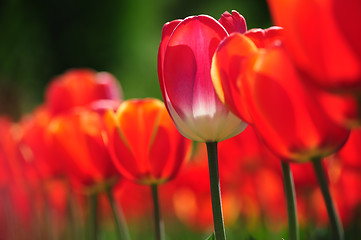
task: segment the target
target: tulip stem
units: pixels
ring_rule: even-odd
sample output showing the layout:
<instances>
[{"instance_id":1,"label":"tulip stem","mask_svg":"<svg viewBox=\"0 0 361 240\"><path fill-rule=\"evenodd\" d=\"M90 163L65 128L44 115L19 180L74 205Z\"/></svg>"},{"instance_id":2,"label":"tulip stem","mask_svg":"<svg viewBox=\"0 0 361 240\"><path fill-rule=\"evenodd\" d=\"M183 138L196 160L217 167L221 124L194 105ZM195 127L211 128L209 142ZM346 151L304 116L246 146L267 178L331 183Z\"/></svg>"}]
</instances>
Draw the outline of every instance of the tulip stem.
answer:
<instances>
[{"instance_id":1,"label":"tulip stem","mask_svg":"<svg viewBox=\"0 0 361 240\"><path fill-rule=\"evenodd\" d=\"M155 235L155 240L163 240L165 239L164 236L165 235L164 230L164 224L161 216L160 209L158 194L158 185L156 184L152 184L151 187L153 201L154 207L154 217Z\"/></svg>"},{"instance_id":2,"label":"tulip stem","mask_svg":"<svg viewBox=\"0 0 361 240\"><path fill-rule=\"evenodd\" d=\"M288 220L288 228L289 234L288 238L291 240L299 240L299 230L297 217L297 213L296 202L293 178L289 163L282 161L281 161L283 176L284 189L287 202Z\"/></svg>"},{"instance_id":3,"label":"tulip stem","mask_svg":"<svg viewBox=\"0 0 361 240\"><path fill-rule=\"evenodd\" d=\"M130 240L130 236L128 228L123 211L120 205L117 206L115 203L113 195L111 189L111 187L110 187L106 189L107 196L111 207L114 219L117 237L117 239Z\"/></svg>"},{"instance_id":4,"label":"tulip stem","mask_svg":"<svg viewBox=\"0 0 361 240\"><path fill-rule=\"evenodd\" d=\"M88 220L89 234L89 239L92 240L98 240L98 233L97 214L97 199L98 195L95 193L94 193L90 195L89 202L89 216Z\"/></svg>"},{"instance_id":5,"label":"tulip stem","mask_svg":"<svg viewBox=\"0 0 361 240\"><path fill-rule=\"evenodd\" d=\"M322 164L321 159L314 159L312 162L322 194L324 199L328 214L332 230L334 233L334 239L340 240L344 240L344 233L343 228L340 222L339 217L333 202L329 189L328 184L327 177L322 166Z\"/></svg>"},{"instance_id":6,"label":"tulip stem","mask_svg":"<svg viewBox=\"0 0 361 240\"><path fill-rule=\"evenodd\" d=\"M224 240L226 239L224 223L223 217L221 197L220 184L219 176L218 161L218 155L217 142L206 142L208 158L209 172L210 182L211 198L213 215L213 219L215 235L216 240Z\"/></svg>"}]
</instances>

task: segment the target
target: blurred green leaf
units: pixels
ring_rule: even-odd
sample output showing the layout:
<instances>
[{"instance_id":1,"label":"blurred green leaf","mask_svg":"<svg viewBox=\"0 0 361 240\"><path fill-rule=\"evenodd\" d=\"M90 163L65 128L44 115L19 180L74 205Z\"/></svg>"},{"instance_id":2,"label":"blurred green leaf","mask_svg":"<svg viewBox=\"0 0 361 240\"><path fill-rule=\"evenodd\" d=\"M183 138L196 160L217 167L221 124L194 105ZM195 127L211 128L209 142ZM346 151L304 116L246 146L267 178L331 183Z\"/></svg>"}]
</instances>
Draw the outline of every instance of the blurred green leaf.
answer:
<instances>
[{"instance_id":1,"label":"blurred green leaf","mask_svg":"<svg viewBox=\"0 0 361 240\"><path fill-rule=\"evenodd\" d=\"M215 240L215 236L213 232L206 240Z\"/></svg>"}]
</instances>

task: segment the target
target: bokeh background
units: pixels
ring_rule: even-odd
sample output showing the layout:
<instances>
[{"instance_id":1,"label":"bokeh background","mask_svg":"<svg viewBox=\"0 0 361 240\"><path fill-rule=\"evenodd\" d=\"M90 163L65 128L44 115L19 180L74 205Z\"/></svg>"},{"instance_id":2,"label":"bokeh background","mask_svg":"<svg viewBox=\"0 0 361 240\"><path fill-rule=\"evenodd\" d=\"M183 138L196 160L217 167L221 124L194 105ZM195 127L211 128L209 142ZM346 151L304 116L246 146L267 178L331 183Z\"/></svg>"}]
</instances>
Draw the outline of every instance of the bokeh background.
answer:
<instances>
[{"instance_id":1,"label":"bokeh background","mask_svg":"<svg viewBox=\"0 0 361 240\"><path fill-rule=\"evenodd\" d=\"M0 0L0 114L6 114L17 120L24 113L30 112L43 101L45 89L50 80L72 68L89 68L99 71L107 71L115 75L123 87L125 99L147 97L161 98L157 74L157 55L163 23L192 15L206 14L218 19L224 11L238 10L246 19L249 29L259 27L263 28L271 26L271 21L265 0L224 0L220 1L212 0L131 0L120 1L106 0L99 1L89 0L66 0L60 1L32 0Z\"/></svg>"}]
</instances>

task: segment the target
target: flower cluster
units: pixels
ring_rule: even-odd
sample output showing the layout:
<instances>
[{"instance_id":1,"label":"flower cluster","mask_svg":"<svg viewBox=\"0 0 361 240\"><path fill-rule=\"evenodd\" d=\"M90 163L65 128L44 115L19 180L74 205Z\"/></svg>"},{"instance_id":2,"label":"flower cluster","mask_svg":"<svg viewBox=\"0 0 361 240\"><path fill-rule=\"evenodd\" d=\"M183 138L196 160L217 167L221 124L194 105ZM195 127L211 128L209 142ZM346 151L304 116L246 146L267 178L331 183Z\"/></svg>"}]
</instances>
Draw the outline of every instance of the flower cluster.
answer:
<instances>
[{"instance_id":1,"label":"flower cluster","mask_svg":"<svg viewBox=\"0 0 361 240\"><path fill-rule=\"evenodd\" d=\"M354 237L359 234L361 197L357 190L361 187L361 148L360 109L361 63L360 32L354 30L361 25L361 4L355 0L313 1L290 1L268 0L276 26L265 29L247 29L246 20L237 11L225 12L218 20L206 15L193 16L167 23L163 27L158 55L158 77L164 102L153 98L123 100L122 88L112 74L85 69L70 70L52 80L45 93L44 103L16 123L4 115L0 117L0 223L0 239L84 239L104 239L108 231L118 239L127 240L137 235L140 223L148 218L153 208L155 239L161 240L165 237L162 215L176 223L180 222L194 232L213 233L217 240L227 239L224 224L245 239L254 238L262 230L270 237L299 240L299 225L307 239L317 239L317 229L329 226L335 239L345 239L344 227L347 236ZM126 222L134 222L129 231ZM288 225L288 235L283 232Z\"/></svg>"}]
</instances>

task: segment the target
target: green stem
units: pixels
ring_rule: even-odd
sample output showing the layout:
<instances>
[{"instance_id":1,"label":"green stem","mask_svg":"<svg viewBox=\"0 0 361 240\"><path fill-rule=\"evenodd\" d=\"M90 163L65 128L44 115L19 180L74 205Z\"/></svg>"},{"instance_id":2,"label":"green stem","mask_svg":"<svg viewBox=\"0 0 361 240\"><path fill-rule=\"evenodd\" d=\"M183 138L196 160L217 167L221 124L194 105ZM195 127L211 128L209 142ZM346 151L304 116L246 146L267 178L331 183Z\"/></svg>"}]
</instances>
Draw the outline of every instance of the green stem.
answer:
<instances>
[{"instance_id":1,"label":"green stem","mask_svg":"<svg viewBox=\"0 0 361 240\"><path fill-rule=\"evenodd\" d=\"M328 184L327 177L322 166L322 164L321 159L316 159L312 161L319 185L324 199L328 214L332 230L333 230L334 234L334 238L338 240L344 240L344 232L341 224L335 207L329 190Z\"/></svg>"},{"instance_id":2,"label":"green stem","mask_svg":"<svg viewBox=\"0 0 361 240\"><path fill-rule=\"evenodd\" d=\"M159 201L158 194L158 185L156 184L152 184L151 187L153 201L154 207L154 216L155 234L155 240L163 240L165 239L164 236L165 235L164 230L164 225L163 221L161 217Z\"/></svg>"},{"instance_id":3,"label":"green stem","mask_svg":"<svg viewBox=\"0 0 361 240\"><path fill-rule=\"evenodd\" d=\"M293 178L289 163L282 161L281 161L283 176L284 189L286 197L287 203L288 219L288 223L289 239L292 240L298 240L299 238L299 230L297 216L297 210L296 206L294 185Z\"/></svg>"},{"instance_id":4,"label":"green stem","mask_svg":"<svg viewBox=\"0 0 361 240\"><path fill-rule=\"evenodd\" d=\"M220 185L218 165L218 157L217 142L206 142L208 158L209 171L210 183L211 197L213 216L214 229L215 233L216 240L224 240L226 239L224 223L223 218L222 207L221 196Z\"/></svg>"},{"instance_id":5,"label":"green stem","mask_svg":"<svg viewBox=\"0 0 361 240\"><path fill-rule=\"evenodd\" d=\"M129 240L130 240L130 236L129 232L121 206L116 206L113 195L111 189L112 188L107 188L107 190L106 192L111 206L114 219L115 223L116 231L118 238L118 239Z\"/></svg>"},{"instance_id":6,"label":"green stem","mask_svg":"<svg viewBox=\"0 0 361 240\"><path fill-rule=\"evenodd\" d=\"M89 210L88 227L89 225L89 240L98 240L98 233L97 214L97 199L98 195L95 193L94 193L90 195Z\"/></svg>"}]
</instances>

